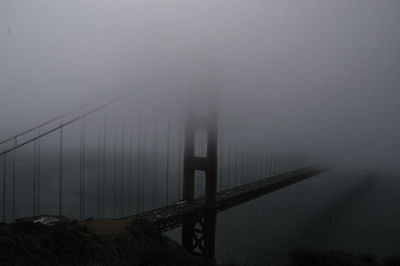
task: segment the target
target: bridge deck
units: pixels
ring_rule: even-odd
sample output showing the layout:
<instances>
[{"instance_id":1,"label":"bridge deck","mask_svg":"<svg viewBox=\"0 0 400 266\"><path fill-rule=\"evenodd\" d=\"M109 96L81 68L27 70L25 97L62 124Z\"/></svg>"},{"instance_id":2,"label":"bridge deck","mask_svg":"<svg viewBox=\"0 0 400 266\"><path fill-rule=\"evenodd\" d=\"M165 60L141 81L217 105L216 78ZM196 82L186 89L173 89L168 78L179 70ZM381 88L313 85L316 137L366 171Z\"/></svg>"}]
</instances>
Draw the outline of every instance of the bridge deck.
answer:
<instances>
[{"instance_id":1,"label":"bridge deck","mask_svg":"<svg viewBox=\"0 0 400 266\"><path fill-rule=\"evenodd\" d=\"M311 177L320 173L324 170L317 168L305 168L268 178L267 178L218 192L216 202L214 206L204 206L204 198L198 198L192 203L182 202L145 212L132 216L121 218L122 219L143 218L148 220L160 228L161 231L165 232L180 226L185 218L186 219L195 218L208 208L215 208L219 212L244 203L290 185Z\"/></svg>"}]
</instances>

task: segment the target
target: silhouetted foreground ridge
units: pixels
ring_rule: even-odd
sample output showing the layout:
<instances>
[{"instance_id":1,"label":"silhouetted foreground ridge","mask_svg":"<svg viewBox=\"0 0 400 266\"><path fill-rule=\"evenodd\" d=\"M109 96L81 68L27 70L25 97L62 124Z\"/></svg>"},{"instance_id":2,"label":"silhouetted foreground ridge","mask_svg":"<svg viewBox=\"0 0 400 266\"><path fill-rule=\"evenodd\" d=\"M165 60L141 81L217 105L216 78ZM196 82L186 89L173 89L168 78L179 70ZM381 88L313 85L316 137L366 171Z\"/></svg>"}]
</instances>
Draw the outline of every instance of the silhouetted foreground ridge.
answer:
<instances>
[{"instance_id":1,"label":"silhouetted foreground ridge","mask_svg":"<svg viewBox=\"0 0 400 266\"><path fill-rule=\"evenodd\" d=\"M69 221L49 226L41 223L23 222L0 225L0 265L144 265L202 266L212 265L211 263L193 255L185 250L175 242L159 233L148 221L135 219L130 220L94 219L81 222Z\"/></svg>"}]
</instances>

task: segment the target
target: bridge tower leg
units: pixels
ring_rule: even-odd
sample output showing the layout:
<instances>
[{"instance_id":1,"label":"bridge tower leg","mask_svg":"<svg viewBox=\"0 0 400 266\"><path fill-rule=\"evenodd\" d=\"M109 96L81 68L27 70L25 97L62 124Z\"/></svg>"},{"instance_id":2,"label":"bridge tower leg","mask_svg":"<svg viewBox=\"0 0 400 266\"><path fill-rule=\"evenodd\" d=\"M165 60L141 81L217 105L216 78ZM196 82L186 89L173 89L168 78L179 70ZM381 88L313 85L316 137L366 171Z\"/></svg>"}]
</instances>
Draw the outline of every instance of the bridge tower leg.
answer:
<instances>
[{"instance_id":1,"label":"bridge tower leg","mask_svg":"<svg viewBox=\"0 0 400 266\"><path fill-rule=\"evenodd\" d=\"M215 241L216 211L215 207L217 188L217 116L216 111L215 98L210 98L207 115L203 116L194 115L193 109L188 111L185 128L185 141L183 179L183 199L189 203L194 202L195 174L196 170L205 172L205 208L201 215L185 220L182 227L182 246L193 253L215 260ZM206 156L195 156L195 138L197 130L202 130L206 132L207 136L207 151Z\"/></svg>"}]
</instances>

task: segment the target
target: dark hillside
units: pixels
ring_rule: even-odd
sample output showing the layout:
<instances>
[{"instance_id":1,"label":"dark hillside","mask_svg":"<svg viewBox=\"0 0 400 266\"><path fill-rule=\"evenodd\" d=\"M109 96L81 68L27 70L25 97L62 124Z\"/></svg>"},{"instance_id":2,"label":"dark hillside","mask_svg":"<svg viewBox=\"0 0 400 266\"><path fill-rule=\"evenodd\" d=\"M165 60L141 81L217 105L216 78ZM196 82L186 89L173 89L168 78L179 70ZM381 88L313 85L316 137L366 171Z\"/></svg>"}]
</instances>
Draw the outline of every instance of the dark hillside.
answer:
<instances>
[{"instance_id":1,"label":"dark hillside","mask_svg":"<svg viewBox=\"0 0 400 266\"><path fill-rule=\"evenodd\" d=\"M39 223L23 222L0 225L0 265L143 265L198 266L205 266L213 264L191 254L182 248L175 242L159 233L150 223L144 220L132 220L128 221L100 219L81 222L72 221L50 226Z\"/></svg>"}]
</instances>

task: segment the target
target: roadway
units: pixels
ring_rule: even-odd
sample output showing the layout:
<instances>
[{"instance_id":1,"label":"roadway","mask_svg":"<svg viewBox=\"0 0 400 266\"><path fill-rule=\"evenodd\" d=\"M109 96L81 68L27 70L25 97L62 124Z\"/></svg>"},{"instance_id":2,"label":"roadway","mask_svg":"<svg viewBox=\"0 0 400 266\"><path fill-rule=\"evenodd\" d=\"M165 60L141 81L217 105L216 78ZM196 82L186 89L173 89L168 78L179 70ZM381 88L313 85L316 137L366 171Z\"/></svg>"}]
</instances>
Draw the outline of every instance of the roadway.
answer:
<instances>
[{"instance_id":1,"label":"roadway","mask_svg":"<svg viewBox=\"0 0 400 266\"><path fill-rule=\"evenodd\" d=\"M190 203L183 201L170 205L153 210L122 218L122 220L126 219L139 218L145 219L151 222L159 228L163 232L171 230L180 226L184 220L192 218L196 221L196 217L201 216L204 211L211 208L215 208L219 212L239 205L270 193L319 174L325 170L317 167L309 167L263 179L250 183L221 191L217 193L216 203L211 206L205 206L205 202L204 197L198 198L192 203Z\"/></svg>"}]
</instances>

